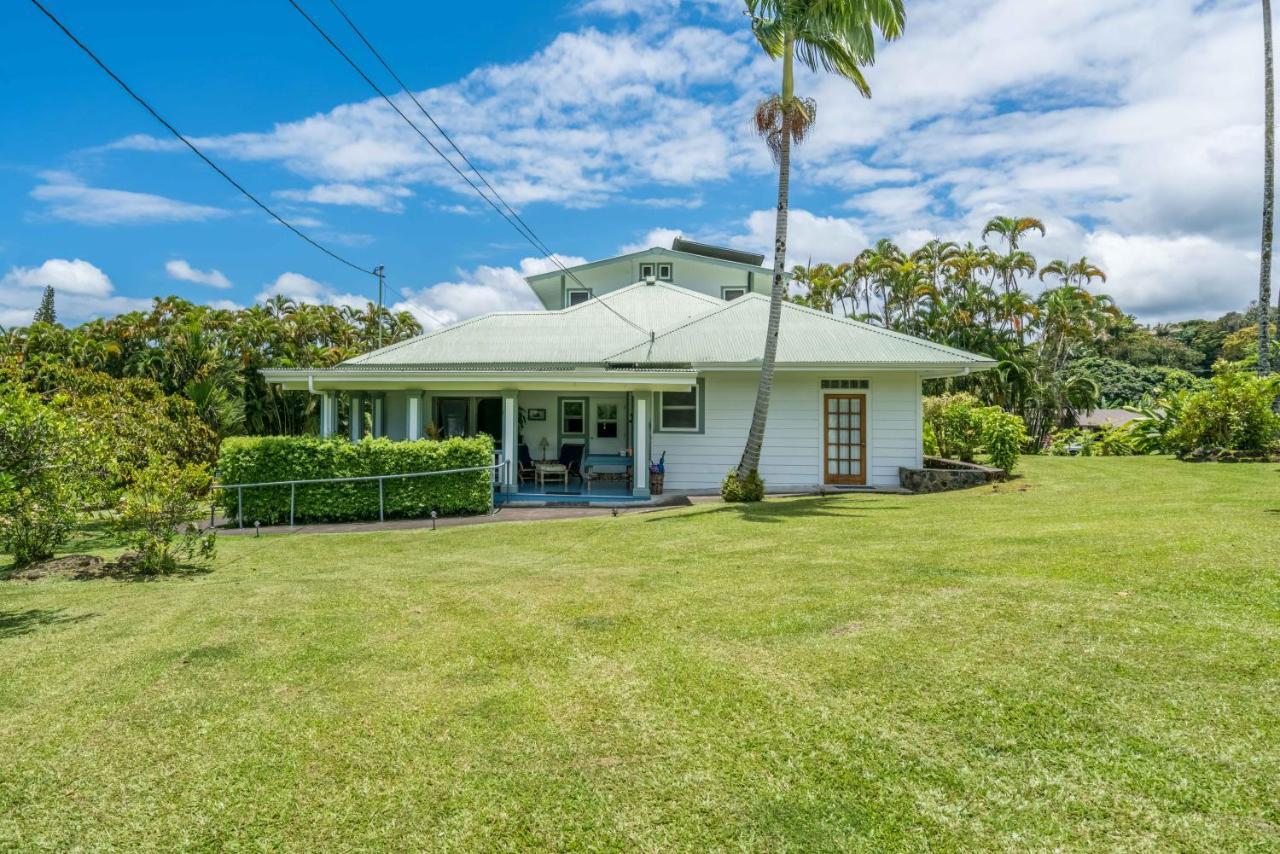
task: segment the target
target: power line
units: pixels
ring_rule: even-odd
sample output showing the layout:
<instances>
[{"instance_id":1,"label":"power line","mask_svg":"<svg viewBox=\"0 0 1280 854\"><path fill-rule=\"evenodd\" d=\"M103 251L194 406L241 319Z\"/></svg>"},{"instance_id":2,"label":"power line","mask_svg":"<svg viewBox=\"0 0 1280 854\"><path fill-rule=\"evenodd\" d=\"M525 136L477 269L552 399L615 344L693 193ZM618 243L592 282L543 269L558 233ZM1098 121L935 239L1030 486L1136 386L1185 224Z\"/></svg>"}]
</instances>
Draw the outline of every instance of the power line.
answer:
<instances>
[{"instance_id":1,"label":"power line","mask_svg":"<svg viewBox=\"0 0 1280 854\"><path fill-rule=\"evenodd\" d=\"M524 227L537 242L537 246L550 258L555 255L533 230L492 185L482 172L460 148L453 139L428 111L411 89L400 77L342 8L336 0L330 0L331 4L355 34L402 90L413 102L439 133L512 217Z\"/></svg>"},{"instance_id":2,"label":"power line","mask_svg":"<svg viewBox=\"0 0 1280 854\"><path fill-rule=\"evenodd\" d=\"M324 29L321 25L306 12L296 0L287 0L310 25L346 62L423 140L439 156L483 199L526 240L580 286L590 293L590 289L570 270L557 257L518 216L514 217L504 211L432 141L422 129L399 108L390 97ZM596 298L607 309L630 326L647 335L651 333L603 301ZM358 35L389 71L389 67L363 35L357 30ZM417 104L417 100L392 71L392 76ZM356 26L342 13L354 30ZM463 155L464 160L470 165L470 160ZM462 153L450 139L455 149ZM435 120L431 119L432 123L439 127ZM481 174L481 180L488 184Z\"/></svg>"},{"instance_id":3,"label":"power line","mask_svg":"<svg viewBox=\"0 0 1280 854\"><path fill-rule=\"evenodd\" d=\"M350 268L370 276L379 277L378 271L368 269L347 259L317 241L286 220L248 190L215 162L138 94L47 8L38 0L31 0L32 4L40 11L136 102L175 137L243 195L280 224L318 250ZM444 320L415 302L402 288L397 289L407 303L441 325L447 325Z\"/></svg>"},{"instance_id":4,"label":"power line","mask_svg":"<svg viewBox=\"0 0 1280 854\"><path fill-rule=\"evenodd\" d=\"M318 242L283 218L233 178L163 117L144 99L130 87L38 0L30 1L133 99L174 136L241 193L270 216L298 236L327 255L351 268L368 275L374 275L372 271L346 259Z\"/></svg>"}]
</instances>

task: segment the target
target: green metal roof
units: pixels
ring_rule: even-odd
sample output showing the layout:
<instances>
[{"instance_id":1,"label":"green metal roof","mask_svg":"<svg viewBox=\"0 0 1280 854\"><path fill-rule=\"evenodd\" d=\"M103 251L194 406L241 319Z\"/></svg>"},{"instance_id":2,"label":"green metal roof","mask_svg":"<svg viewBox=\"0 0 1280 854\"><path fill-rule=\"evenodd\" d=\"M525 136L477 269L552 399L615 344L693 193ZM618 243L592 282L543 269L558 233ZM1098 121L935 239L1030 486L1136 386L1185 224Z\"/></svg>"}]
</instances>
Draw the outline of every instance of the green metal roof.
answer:
<instances>
[{"instance_id":1,"label":"green metal roof","mask_svg":"<svg viewBox=\"0 0 1280 854\"><path fill-rule=\"evenodd\" d=\"M762 357L770 300L761 294L749 294L729 302L667 283L638 283L560 311L526 311L487 314L449 326L344 362L338 369L388 369L471 366L495 369L546 368L569 366L649 366L667 368L693 365L756 366ZM777 361L779 365L950 368L985 368L995 365L990 359L877 327L788 303L783 308Z\"/></svg>"},{"instance_id":2,"label":"green metal roof","mask_svg":"<svg viewBox=\"0 0 1280 854\"><path fill-rule=\"evenodd\" d=\"M790 303L783 304L776 361L779 365L960 366L989 367L995 363L987 358L886 329ZM649 362L716 365L751 364L761 361L769 313L770 298L760 294L748 294L658 335L652 340L614 353L607 362L643 364Z\"/></svg>"}]
</instances>

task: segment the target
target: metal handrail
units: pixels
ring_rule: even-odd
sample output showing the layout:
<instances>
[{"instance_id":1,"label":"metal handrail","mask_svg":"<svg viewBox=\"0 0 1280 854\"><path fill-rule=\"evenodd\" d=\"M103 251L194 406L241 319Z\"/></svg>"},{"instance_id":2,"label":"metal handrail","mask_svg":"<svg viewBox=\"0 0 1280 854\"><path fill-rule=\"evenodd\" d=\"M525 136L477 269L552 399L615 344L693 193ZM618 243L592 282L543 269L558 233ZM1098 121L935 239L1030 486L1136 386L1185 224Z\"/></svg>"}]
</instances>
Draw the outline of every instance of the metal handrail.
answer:
<instances>
[{"instance_id":1,"label":"metal handrail","mask_svg":"<svg viewBox=\"0 0 1280 854\"><path fill-rule=\"evenodd\" d=\"M229 490L234 488L237 492L237 526L243 529L243 489L290 486L290 497L289 527L295 527L296 486L305 485L378 481L379 501L379 521L385 521L385 510L383 481L391 479L407 479L411 478L488 471L496 476L499 469L507 467L508 462L500 459L492 465L467 467L422 472L312 479L301 479L264 482L229 484L213 483L211 489ZM211 510L211 525L213 515L216 505Z\"/></svg>"}]
</instances>

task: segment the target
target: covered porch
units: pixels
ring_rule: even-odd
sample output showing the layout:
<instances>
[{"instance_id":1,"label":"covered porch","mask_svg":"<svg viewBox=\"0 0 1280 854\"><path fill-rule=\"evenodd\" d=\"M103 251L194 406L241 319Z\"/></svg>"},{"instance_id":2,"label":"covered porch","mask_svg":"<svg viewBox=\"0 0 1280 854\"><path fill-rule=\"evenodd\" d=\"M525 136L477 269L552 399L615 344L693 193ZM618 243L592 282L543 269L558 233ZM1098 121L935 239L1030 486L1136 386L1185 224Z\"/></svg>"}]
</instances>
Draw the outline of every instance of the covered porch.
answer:
<instances>
[{"instance_id":1,"label":"covered porch","mask_svg":"<svg viewBox=\"0 0 1280 854\"><path fill-rule=\"evenodd\" d=\"M345 435L355 442L367 436L406 440L489 434L493 439L500 466L495 477L495 495L500 502L603 503L649 500L653 409L661 393L696 393L696 372L689 370L570 370L500 377L466 370L449 375L430 371L421 375L340 369L313 372L301 371L281 383L287 388L304 388L317 396L321 436Z\"/></svg>"}]
</instances>

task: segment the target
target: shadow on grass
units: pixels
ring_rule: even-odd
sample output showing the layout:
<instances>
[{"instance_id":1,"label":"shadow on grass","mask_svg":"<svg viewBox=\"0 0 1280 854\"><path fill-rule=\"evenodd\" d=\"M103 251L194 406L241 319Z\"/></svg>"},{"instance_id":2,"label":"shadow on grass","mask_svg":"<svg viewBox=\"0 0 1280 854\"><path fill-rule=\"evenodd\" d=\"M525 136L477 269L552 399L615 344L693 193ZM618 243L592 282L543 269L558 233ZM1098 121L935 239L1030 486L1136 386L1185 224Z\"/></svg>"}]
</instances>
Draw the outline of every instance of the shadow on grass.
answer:
<instances>
[{"instance_id":1,"label":"shadow on grass","mask_svg":"<svg viewBox=\"0 0 1280 854\"><path fill-rule=\"evenodd\" d=\"M21 636L35 631L43 627L74 624L98 616L94 613L75 615L68 615L63 608L49 609L32 608L24 610L0 611L0 640Z\"/></svg>"},{"instance_id":2,"label":"shadow on grass","mask_svg":"<svg viewBox=\"0 0 1280 854\"><path fill-rule=\"evenodd\" d=\"M869 511L890 511L907 509L904 505L879 503L876 499L850 502L850 496L828 495L798 499L768 500L763 502L742 504L726 504L711 510L707 513L656 515L645 522L690 521L712 515L730 514L748 522L780 523L792 518L811 518L818 517L841 518L866 518Z\"/></svg>"},{"instance_id":3,"label":"shadow on grass","mask_svg":"<svg viewBox=\"0 0 1280 854\"><path fill-rule=\"evenodd\" d=\"M113 520L100 516L92 516L81 521L65 545L67 552L96 552L120 547L124 545L113 525Z\"/></svg>"}]
</instances>

